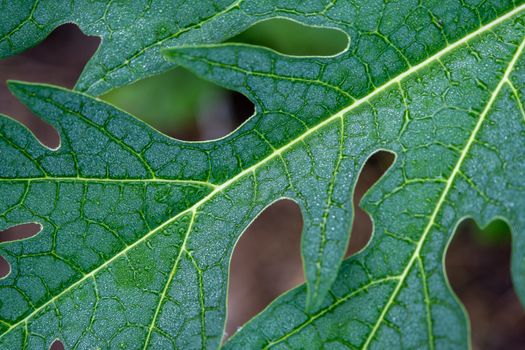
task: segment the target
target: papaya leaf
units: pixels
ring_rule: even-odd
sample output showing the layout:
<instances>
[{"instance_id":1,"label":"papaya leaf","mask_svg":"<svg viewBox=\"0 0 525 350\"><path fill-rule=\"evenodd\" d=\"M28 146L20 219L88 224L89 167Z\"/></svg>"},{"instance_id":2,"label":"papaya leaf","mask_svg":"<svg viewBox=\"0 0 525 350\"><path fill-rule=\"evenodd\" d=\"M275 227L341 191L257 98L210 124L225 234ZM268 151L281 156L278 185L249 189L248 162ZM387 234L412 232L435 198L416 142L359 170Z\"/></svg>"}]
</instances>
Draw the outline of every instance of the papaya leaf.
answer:
<instances>
[{"instance_id":1,"label":"papaya leaf","mask_svg":"<svg viewBox=\"0 0 525 350\"><path fill-rule=\"evenodd\" d=\"M70 348L217 348L223 335L229 259L238 236L263 209L280 198L291 198L300 205L304 221L302 248L307 284L282 297L237 334L226 346L243 348L339 346L353 348L379 347L452 348L468 346L467 318L449 288L443 269L444 252L456 225L467 216L483 225L497 217L506 220L513 231L513 276L520 298L525 299L525 250L518 234L524 229L524 159L525 133L523 101L524 71L525 6L503 1L483 2L473 6L450 2L351 2L309 3L315 9L308 13L287 11L298 19L308 17L309 23L342 29L351 39L349 50L335 57L289 57L263 48L232 44L173 48L164 52L169 59L214 82L247 95L256 105L256 114L231 135L216 141L195 143L172 140L116 108L83 94L45 85L11 83L12 92L33 111L58 129L62 143L56 151L43 147L23 126L6 117L0 118L0 199L0 229L28 222L40 222L43 231L27 240L0 243L0 253L11 264L11 273L0 281L0 348L46 348L58 337ZM339 272L352 221L352 192L361 168L370 155L384 148L396 154L395 165L363 201L375 224L374 239L361 254L345 262ZM254 1L249 7L272 17L295 5Z\"/></svg>"},{"instance_id":2,"label":"papaya leaf","mask_svg":"<svg viewBox=\"0 0 525 350\"><path fill-rule=\"evenodd\" d=\"M101 45L86 66L77 83L75 89L94 95L100 95L114 88L132 83L137 80L172 69L175 65L165 60L160 53L161 48L186 44L221 42L238 34L256 22L277 16L298 19L304 22L322 26L322 11L328 4L308 2L282 4L282 8L266 1L226 0L201 0L197 1L175 0L142 0L124 1L104 0L98 1L40 0L0 1L0 58L8 57L21 52L39 43L53 30L64 23L76 23L86 35L101 37Z\"/></svg>"},{"instance_id":3,"label":"papaya leaf","mask_svg":"<svg viewBox=\"0 0 525 350\"><path fill-rule=\"evenodd\" d=\"M171 69L173 65L164 60L159 52L159 48L194 42L216 42L226 39L245 27L249 23L240 8L241 0L220 1L212 0L191 2L185 1L149 1L137 0L124 2L109 0L95 2L59 0L55 1L24 0L20 1L1 1L0 6L0 58L9 56L19 53L43 40L52 30L65 23L76 23L84 33L102 38L100 47L87 65L78 82L76 88L91 94L99 95L111 89Z\"/></svg>"},{"instance_id":4,"label":"papaya leaf","mask_svg":"<svg viewBox=\"0 0 525 350\"><path fill-rule=\"evenodd\" d=\"M402 73L323 121L323 129L336 128L347 131L347 149L361 149L370 141L375 149L382 148L395 152L396 160L385 176L368 192L361 204L374 220L373 239L363 251L345 261L334 284L320 307L310 311L306 306L307 288L303 285L283 295L236 333L225 345L225 349L294 349L298 348L399 349L470 349L468 319L461 305L451 291L444 270L444 258L447 247L458 224L466 218L474 218L482 227L499 218L505 220L513 230L511 269L514 285L521 302L525 303L525 217L525 115L525 9L524 5L477 30ZM205 59L203 53L187 61ZM216 56L207 51L209 61Z\"/></svg>"}]
</instances>

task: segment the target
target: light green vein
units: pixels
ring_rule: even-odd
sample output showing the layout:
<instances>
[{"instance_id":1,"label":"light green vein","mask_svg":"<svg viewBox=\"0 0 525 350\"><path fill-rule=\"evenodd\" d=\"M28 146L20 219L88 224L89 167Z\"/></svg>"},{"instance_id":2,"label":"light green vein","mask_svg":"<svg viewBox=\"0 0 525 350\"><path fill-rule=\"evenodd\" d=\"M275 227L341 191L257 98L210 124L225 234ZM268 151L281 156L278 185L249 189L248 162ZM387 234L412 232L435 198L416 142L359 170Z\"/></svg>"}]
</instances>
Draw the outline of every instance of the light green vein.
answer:
<instances>
[{"instance_id":1,"label":"light green vein","mask_svg":"<svg viewBox=\"0 0 525 350\"><path fill-rule=\"evenodd\" d=\"M185 237L175 261L168 277L165 285L159 297L159 300L149 327L143 349L146 349L150 342L152 333L156 326L157 319L160 313L161 308L164 300L169 290L170 285L173 278L178 268L179 263L181 258L183 254L186 250L187 239L195 221L196 211L192 211L192 215L186 231Z\"/></svg>"},{"instance_id":2,"label":"light green vein","mask_svg":"<svg viewBox=\"0 0 525 350\"><path fill-rule=\"evenodd\" d=\"M433 328L433 324L431 312L430 307L431 309L431 303L428 286L427 279L422 259L419 256L417 260L418 261L418 265L421 276L423 290L426 316L427 328L429 348L431 350L435 349L434 343L434 339L432 330Z\"/></svg>"},{"instance_id":3,"label":"light green vein","mask_svg":"<svg viewBox=\"0 0 525 350\"><path fill-rule=\"evenodd\" d=\"M21 28L27 23L31 21L33 19L34 13L40 1L41 0L35 0L31 8L29 15L21 22L10 31L1 38L0 37L0 42L4 41L5 40L10 40L9 37L11 36Z\"/></svg>"},{"instance_id":4,"label":"light green vein","mask_svg":"<svg viewBox=\"0 0 525 350\"><path fill-rule=\"evenodd\" d=\"M262 349L267 349L285 340L294 334L298 333L301 330L307 326L312 323L317 319L323 316L337 308L337 307L356 295L367 290L372 287L387 282L392 281L396 281L400 278L397 276L390 276L373 281L355 290L341 298L338 299L327 307L319 311L311 316L307 320L297 327L292 330L293 331L288 332L279 338L266 344Z\"/></svg>"},{"instance_id":5,"label":"light green vein","mask_svg":"<svg viewBox=\"0 0 525 350\"><path fill-rule=\"evenodd\" d=\"M521 114L525 122L525 109L523 105L519 95L520 95L518 90L515 87L511 80L509 78L508 83L509 87L510 87L518 105Z\"/></svg>"},{"instance_id":6,"label":"light green vein","mask_svg":"<svg viewBox=\"0 0 525 350\"><path fill-rule=\"evenodd\" d=\"M248 75L255 76L277 80L285 80L293 82L299 82L318 85L333 90L342 95L352 100L356 98L349 93L338 86L333 85L321 80L317 79L313 79L300 77L296 77L283 75L277 75L272 73L266 72L251 71L238 67L238 66L215 62L205 58L200 57L196 58L190 55L189 59L195 59L204 62L209 65L218 67L225 68L235 71ZM240 44L232 43L228 46L250 46L246 44ZM199 45L198 47L204 47Z\"/></svg>"}]
</instances>

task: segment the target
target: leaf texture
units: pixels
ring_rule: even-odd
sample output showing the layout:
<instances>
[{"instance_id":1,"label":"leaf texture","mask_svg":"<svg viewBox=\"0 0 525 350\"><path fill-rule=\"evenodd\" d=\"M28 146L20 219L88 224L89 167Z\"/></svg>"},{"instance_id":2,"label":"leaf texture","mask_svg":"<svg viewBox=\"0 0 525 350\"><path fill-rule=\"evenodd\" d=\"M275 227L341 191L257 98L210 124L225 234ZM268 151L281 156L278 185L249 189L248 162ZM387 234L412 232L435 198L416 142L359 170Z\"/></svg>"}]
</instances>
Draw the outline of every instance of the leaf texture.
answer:
<instances>
[{"instance_id":1,"label":"leaf texture","mask_svg":"<svg viewBox=\"0 0 525 350\"><path fill-rule=\"evenodd\" d=\"M350 130L361 129L367 135L385 135L378 126L386 124L398 132L382 146L396 153L397 157L393 166L364 199L362 205L372 217L375 225L373 239L363 252L345 261L335 282L322 306L314 311L305 311L306 287L300 287L281 297L239 331L226 345L227 349L303 348L307 343L310 348L389 349L454 349L470 347L467 316L451 291L444 270L444 253L457 226L464 218L473 218L483 226L498 218L505 219L513 230L512 278L521 301L525 301L525 259L523 234L525 223L522 213L525 208L525 111L523 107L525 86L525 41L524 12L523 6L500 20L486 26L426 60L329 119L334 126L341 122Z\"/></svg>"},{"instance_id":2,"label":"leaf texture","mask_svg":"<svg viewBox=\"0 0 525 350\"><path fill-rule=\"evenodd\" d=\"M86 35L98 36L102 39L100 47L86 66L75 88L93 95L100 95L116 87L126 85L140 79L172 69L175 65L165 60L160 53L161 48L186 44L219 42L234 36L258 21L278 16L283 17L300 18L306 23L318 23L310 20L311 15L322 11L330 3L316 2L284 2L277 6L265 1L227 0L202 0L193 2L184 0L136 0L123 2L111 0L92 1L66 0L20 0L0 2L0 58L8 57L21 52L39 43L53 30L64 23L76 23Z\"/></svg>"},{"instance_id":3,"label":"leaf texture","mask_svg":"<svg viewBox=\"0 0 525 350\"><path fill-rule=\"evenodd\" d=\"M64 23L76 23L85 34L102 37L101 46L86 67L77 84L76 89L98 95L111 89L170 69L173 65L164 60L159 53L159 48L171 46L182 43L220 41L226 39L245 27L247 17L240 9L241 0L219 1L210 0L193 2L183 1L148 1L138 0L122 2L109 0L92 2L60 0L56 1L36 0L24 0L20 1L3 1L0 5L1 20L0 25L0 57L11 56L39 43L54 29Z\"/></svg>"},{"instance_id":4,"label":"leaf texture","mask_svg":"<svg viewBox=\"0 0 525 350\"><path fill-rule=\"evenodd\" d=\"M470 216L483 225L500 216L513 228L513 276L520 298L525 299L525 242L517 236L523 229L525 163L522 150L525 145L523 50L525 6L503 1L484 2L471 6L450 0L437 2L308 2L312 12L288 10L304 4L250 2L250 8L273 17L283 13L305 23L340 28L352 38L347 52L330 58L284 56L266 49L242 45L179 47L165 53L173 61L214 82L246 94L256 104L256 114L232 134L218 141L194 143L171 140L121 111L84 94L44 85L11 83L12 92L32 110L57 128L62 142L57 150L46 149L22 126L6 117L0 119L0 153L4 164L0 168L0 229L27 222L40 222L43 231L31 239L0 244L0 253L11 265L12 272L0 282L0 348L46 348L58 337L70 348L217 348L223 335L229 258L239 235L264 208L280 198L291 198L299 204L304 220L302 248L307 284L282 297L231 339L226 347L239 348L285 347L412 348L468 347L467 320L447 283L442 264L444 252L457 223ZM397 154L394 166L365 199L364 206L376 223L372 242L362 253L346 261L338 274L352 221L352 191L362 166L370 155L383 148Z\"/></svg>"}]
</instances>

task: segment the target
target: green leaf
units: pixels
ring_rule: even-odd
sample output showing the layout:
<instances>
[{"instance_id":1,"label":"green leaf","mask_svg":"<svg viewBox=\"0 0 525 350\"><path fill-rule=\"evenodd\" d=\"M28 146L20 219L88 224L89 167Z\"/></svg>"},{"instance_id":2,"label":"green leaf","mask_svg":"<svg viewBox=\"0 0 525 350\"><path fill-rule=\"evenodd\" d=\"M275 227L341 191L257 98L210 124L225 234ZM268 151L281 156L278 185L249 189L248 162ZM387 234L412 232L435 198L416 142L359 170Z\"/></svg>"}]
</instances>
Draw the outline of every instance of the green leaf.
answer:
<instances>
[{"instance_id":1,"label":"green leaf","mask_svg":"<svg viewBox=\"0 0 525 350\"><path fill-rule=\"evenodd\" d=\"M217 347L223 334L228 265L234 244L245 227L267 206L279 198L300 196L317 200L319 186L332 186L303 171L291 173L287 167L309 170L311 157L303 158L304 147L294 148L300 142L312 143L306 151L318 160L340 153L337 149L330 155L314 141L305 136L281 147L281 151L274 151L254 127L274 127L275 120L254 119L233 135L215 142L198 143L180 142L161 135L134 118L102 102L82 94L43 85L10 83L12 91L37 114L56 127L61 138L61 146L56 150L45 149L18 122L2 117L0 151L6 165L1 168L0 196L9 199L2 203L0 229L26 222L39 222L43 227L42 232L30 239L0 244L0 252L11 265L12 273L0 282L2 299L10 301L0 304L1 321L5 326L0 337L0 348L46 347L58 336L70 347L161 346L167 342L178 347ZM307 214L309 235L319 232L312 222L324 214L318 210ZM329 273L335 277L340 258L328 251L323 266L336 260ZM346 244L347 226L340 238L342 249ZM304 126L294 119L296 131L304 131ZM345 190L346 204L350 203L351 191Z\"/></svg>"},{"instance_id":2,"label":"green leaf","mask_svg":"<svg viewBox=\"0 0 525 350\"><path fill-rule=\"evenodd\" d=\"M52 30L65 23L76 23L85 34L102 37L101 45L94 56L87 65L78 82L76 88L91 94L99 95L111 89L171 69L173 65L164 60L160 54L158 49L184 43L201 42L218 42L237 34L250 24L249 16L242 11L240 5L245 1L241 0L218 1L212 0L191 2L179 0L143 1L145 0L123 1L104 0L95 2L60 0L53 1L24 0L20 1L3 1L0 5L0 58L10 56L21 52L43 40Z\"/></svg>"},{"instance_id":3,"label":"green leaf","mask_svg":"<svg viewBox=\"0 0 525 350\"><path fill-rule=\"evenodd\" d=\"M306 310L307 287L302 286L282 296L235 334L226 345L225 349L293 349L297 348L402 349L454 349L470 347L468 321L464 311L450 289L443 265L445 252L457 225L466 218L473 218L484 227L497 218L505 220L513 230L512 276L519 299L525 303L525 216L525 117L525 5L457 41L391 80L374 89L367 95L323 121L323 129L342 122L349 134L357 131L367 142L377 142L371 147L392 150L397 156L394 165L364 199L362 205L371 216L375 225L373 238L364 251L345 261L327 299L315 310ZM347 147L360 149L362 140L349 136ZM210 52L208 61L217 56Z\"/></svg>"},{"instance_id":4,"label":"green leaf","mask_svg":"<svg viewBox=\"0 0 525 350\"><path fill-rule=\"evenodd\" d=\"M264 208L280 198L291 198L301 206L304 222L302 247L307 285L284 296L231 340L230 346L256 348L278 342L296 347L317 347L318 342L349 347L466 347L467 323L446 282L442 264L444 251L456 224L469 215L483 225L497 216L507 220L514 233L513 275L521 298L525 300L525 250L517 235L523 228L524 169L523 58L525 4L515 8L509 1L482 2L474 8L451 1L427 2L365 2L359 6L341 1L327 5L308 2L311 12L293 10L302 4L273 5L262 1L251 2L249 8L272 17L285 12L308 23L339 28L351 36L350 50L335 57L291 57L248 45L181 47L166 52L172 60L217 83L248 95L256 106L256 115L225 139L201 143L180 142L161 135L129 115L86 95L48 86L14 83L11 88L21 101L56 127L61 137L61 147L52 151L39 144L22 126L8 118L0 118L0 153L5 165L0 167L0 229L26 222L39 222L44 229L34 238L0 244L0 252L11 265L12 273L0 281L0 348L45 348L59 337L70 348L216 348L223 335L228 266L233 246L244 229ZM361 168L370 155L384 148L397 154L395 165L366 198L365 207L375 220L374 238L364 252L346 262L336 278L346 247L352 220L352 192Z\"/></svg>"},{"instance_id":5,"label":"green leaf","mask_svg":"<svg viewBox=\"0 0 525 350\"><path fill-rule=\"evenodd\" d=\"M278 16L301 20L306 23L323 23L311 18L311 13L321 12L325 4L307 2L295 4L287 4L282 8L275 8L270 2L262 1L228 0L201 0L197 1L175 0L147 1L143 0L123 1L104 0L93 2L61 0L48 1L32 0L0 2L0 58L8 57L21 52L39 43L53 30L64 23L76 23L86 35L102 37L100 47L84 69L75 88L93 95L100 95L114 88L132 83L137 80L172 69L175 65L163 59L159 49L184 44L221 42L240 33L254 23Z\"/></svg>"}]
</instances>

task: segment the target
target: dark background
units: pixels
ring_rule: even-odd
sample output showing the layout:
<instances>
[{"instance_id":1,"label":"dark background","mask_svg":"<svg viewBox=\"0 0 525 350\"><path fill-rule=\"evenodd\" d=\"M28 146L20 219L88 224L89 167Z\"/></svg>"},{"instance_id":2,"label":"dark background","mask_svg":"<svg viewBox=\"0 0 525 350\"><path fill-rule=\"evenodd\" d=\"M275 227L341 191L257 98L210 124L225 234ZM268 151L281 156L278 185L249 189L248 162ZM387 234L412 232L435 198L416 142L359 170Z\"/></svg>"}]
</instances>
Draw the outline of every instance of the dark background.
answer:
<instances>
[{"instance_id":1,"label":"dark background","mask_svg":"<svg viewBox=\"0 0 525 350\"><path fill-rule=\"evenodd\" d=\"M509 271L510 249L510 236L507 226L497 222L481 232L472 222L461 223L446 255L446 270L453 289L467 308L471 320L473 349L525 349L525 313L513 290ZM234 252L231 268L227 334L231 334L283 292L304 281L300 252L301 215L297 205L284 199L270 206L252 224L240 240ZM253 105L243 96L223 89L199 79L180 67L160 76L146 79L130 86L112 91L103 98L144 120L168 135L187 140L206 140L223 136L233 130L253 113ZM7 79L50 83L72 88L84 65L97 48L99 40L82 34L75 25L64 25L53 32L46 41L21 55L0 61L0 111L26 124L45 145L58 146L58 137L53 128L35 117L10 94L5 84ZM322 30L307 28L282 20L272 20L254 27L233 40L264 45L289 54L335 54L346 46L345 38ZM386 152L374 155L367 163L357 185L354 198L356 205L361 197L377 180L392 163L394 157ZM372 228L369 216L357 207L348 255L361 249L368 242ZM36 227L24 226L0 235L6 241L17 235L29 235ZM6 275L8 268L7 263L0 256L0 276ZM278 35L284 31L286 36Z\"/></svg>"}]
</instances>

